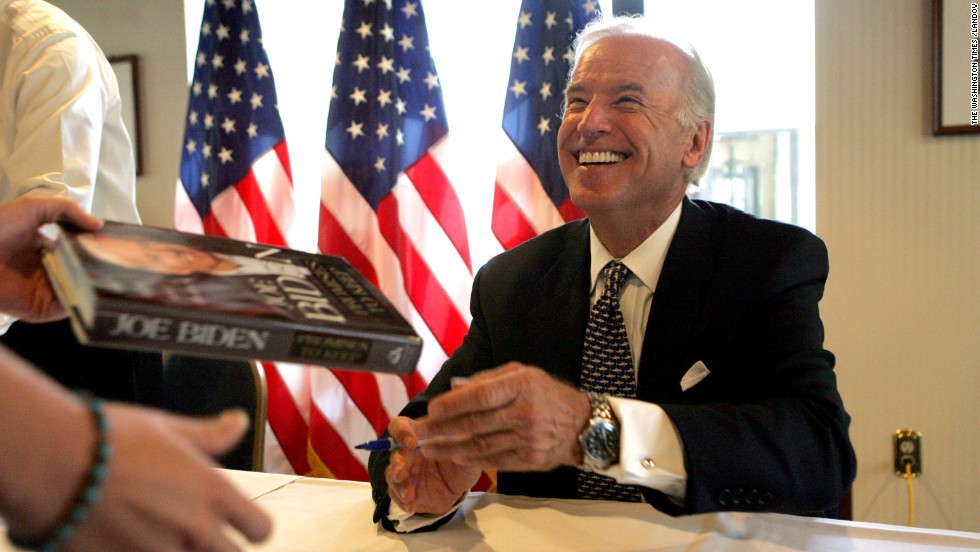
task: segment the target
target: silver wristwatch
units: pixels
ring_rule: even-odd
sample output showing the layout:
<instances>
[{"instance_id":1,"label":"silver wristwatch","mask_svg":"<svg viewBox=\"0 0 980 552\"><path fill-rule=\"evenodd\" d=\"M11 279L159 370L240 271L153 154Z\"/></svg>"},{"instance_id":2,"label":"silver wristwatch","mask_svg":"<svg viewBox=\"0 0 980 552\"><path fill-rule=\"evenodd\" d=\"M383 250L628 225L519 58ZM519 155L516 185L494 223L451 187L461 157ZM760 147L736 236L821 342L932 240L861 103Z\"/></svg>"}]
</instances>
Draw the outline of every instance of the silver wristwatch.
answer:
<instances>
[{"instance_id":1,"label":"silver wristwatch","mask_svg":"<svg viewBox=\"0 0 980 552\"><path fill-rule=\"evenodd\" d=\"M590 402L592 411L591 417L587 424L578 437L580 443L583 450L583 464L578 468L588 471L604 470L618 461L619 444L620 440L619 424L607 396L593 392L586 392Z\"/></svg>"}]
</instances>

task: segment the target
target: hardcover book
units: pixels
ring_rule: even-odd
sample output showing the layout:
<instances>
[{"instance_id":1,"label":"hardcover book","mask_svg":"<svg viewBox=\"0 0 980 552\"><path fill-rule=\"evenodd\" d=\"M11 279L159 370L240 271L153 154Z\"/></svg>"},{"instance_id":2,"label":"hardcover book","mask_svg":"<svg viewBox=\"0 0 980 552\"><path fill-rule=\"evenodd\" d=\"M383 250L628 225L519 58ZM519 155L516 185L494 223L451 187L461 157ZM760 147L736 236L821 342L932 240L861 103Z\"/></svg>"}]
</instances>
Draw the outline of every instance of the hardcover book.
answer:
<instances>
[{"instance_id":1,"label":"hardcover book","mask_svg":"<svg viewBox=\"0 0 980 552\"><path fill-rule=\"evenodd\" d=\"M108 221L98 232L80 232L69 226L53 225L44 228L55 241L42 260L56 293L68 309L74 332L81 343L120 348L173 351L204 356L280 361L328 366L336 368L408 374L415 368L422 347L422 340L386 297L341 257L315 254L211 236Z\"/></svg>"}]
</instances>

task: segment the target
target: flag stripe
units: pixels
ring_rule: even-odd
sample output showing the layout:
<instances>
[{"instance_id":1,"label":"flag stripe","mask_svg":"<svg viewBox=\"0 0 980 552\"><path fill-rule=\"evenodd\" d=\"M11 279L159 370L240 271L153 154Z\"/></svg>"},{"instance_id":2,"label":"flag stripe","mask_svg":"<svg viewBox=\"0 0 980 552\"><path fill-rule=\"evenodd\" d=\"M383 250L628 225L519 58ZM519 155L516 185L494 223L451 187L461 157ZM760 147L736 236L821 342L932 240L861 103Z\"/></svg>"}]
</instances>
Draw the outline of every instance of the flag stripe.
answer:
<instances>
[{"instance_id":1,"label":"flag stripe","mask_svg":"<svg viewBox=\"0 0 980 552\"><path fill-rule=\"evenodd\" d=\"M378 207L378 220L382 233L400 261L406 289L413 303L445 351L454 351L461 342L468 328L468 324L459 314L446 292L438 283L425 259L407 238L400 224L397 200L393 194L382 200Z\"/></svg>"},{"instance_id":2,"label":"flag stripe","mask_svg":"<svg viewBox=\"0 0 980 552\"><path fill-rule=\"evenodd\" d=\"M297 408L290 393L275 364L270 362L262 362L267 384L267 416L269 423L279 442L295 473L302 475L310 473L310 466L306 458L306 444L309 431L307 424Z\"/></svg>"},{"instance_id":3,"label":"flag stripe","mask_svg":"<svg viewBox=\"0 0 980 552\"><path fill-rule=\"evenodd\" d=\"M455 247L468 269L472 272L472 268L465 222L461 206L453 188L442 170L432 156L426 155L407 170L406 174L415 186L425 204L443 229Z\"/></svg>"},{"instance_id":4,"label":"flag stripe","mask_svg":"<svg viewBox=\"0 0 980 552\"><path fill-rule=\"evenodd\" d=\"M382 401L378 382L372 374L362 373L340 370L332 370L332 372L354 402L359 410L373 427L375 435L382 433L390 421Z\"/></svg>"},{"instance_id":5,"label":"flag stripe","mask_svg":"<svg viewBox=\"0 0 980 552\"><path fill-rule=\"evenodd\" d=\"M509 249L537 235L537 233L507 194L498 183L495 188L491 227L494 235L505 249Z\"/></svg>"},{"instance_id":6,"label":"flag stripe","mask_svg":"<svg viewBox=\"0 0 980 552\"><path fill-rule=\"evenodd\" d=\"M378 286L378 278L372 264L343 229L338 221L329 210L321 202L320 209L320 222L318 246L320 250L344 257L356 269L367 279L375 285Z\"/></svg>"}]
</instances>

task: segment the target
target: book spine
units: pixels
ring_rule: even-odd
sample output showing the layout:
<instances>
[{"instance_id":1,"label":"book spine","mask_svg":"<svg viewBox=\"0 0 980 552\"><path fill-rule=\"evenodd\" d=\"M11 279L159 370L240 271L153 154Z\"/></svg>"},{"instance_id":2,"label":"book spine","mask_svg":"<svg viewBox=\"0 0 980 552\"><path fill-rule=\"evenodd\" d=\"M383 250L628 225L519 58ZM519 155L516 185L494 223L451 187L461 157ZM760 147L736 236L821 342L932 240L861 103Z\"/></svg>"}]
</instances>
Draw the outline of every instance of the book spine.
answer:
<instances>
[{"instance_id":1,"label":"book spine","mask_svg":"<svg viewBox=\"0 0 980 552\"><path fill-rule=\"evenodd\" d=\"M209 317L189 314L178 318L148 311L137 313L102 305L83 339L90 344L128 349L165 350L216 357L252 359L315 364L345 369L379 371L408 375L414 368L421 351L421 339L417 337L374 333L370 335L344 332L314 332L296 329L286 325L228 323Z\"/></svg>"}]
</instances>

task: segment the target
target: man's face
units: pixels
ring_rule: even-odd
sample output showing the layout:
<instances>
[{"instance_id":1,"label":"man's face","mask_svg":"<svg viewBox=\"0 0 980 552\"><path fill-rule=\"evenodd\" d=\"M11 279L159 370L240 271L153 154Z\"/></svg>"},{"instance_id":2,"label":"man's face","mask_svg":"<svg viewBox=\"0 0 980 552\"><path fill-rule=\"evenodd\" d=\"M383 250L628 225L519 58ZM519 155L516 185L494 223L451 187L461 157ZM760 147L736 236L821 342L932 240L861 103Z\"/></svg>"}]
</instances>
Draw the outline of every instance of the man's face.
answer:
<instances>
[{"instance_id":1,"label":"man's face","mask_svg":"<svg viewBox=\"0 0 980 552\"><path fill-rule=\"evenodd\" d=\"M681 54L673 45L647 37L611 37L599 41L584 53L566 91L566 111L558 135L559 162L573 201L591 216L641 214L646 210L672 208L680 202L686 190L686 171L700 160L700 156L691 154L694 129L684 129L676 122L675 113L679 103L683 67Z\"/></svg>"},{"instance_id":2,"label":"man's face","mask_svg":"<svg viewBox=\"0 0 980 552\"><path fill-rule=\"evenodd\" d=\"M197 272L213 272L219 267L220 260L206 252L197 250L178 244L151 240L133 239L105 234L81 234L80 239L85 247L96 255L126 267L165 274L188 275Z\"/></svg>"}]
</instances>

